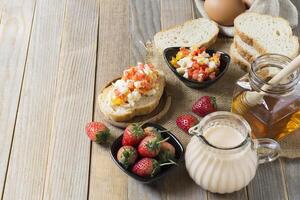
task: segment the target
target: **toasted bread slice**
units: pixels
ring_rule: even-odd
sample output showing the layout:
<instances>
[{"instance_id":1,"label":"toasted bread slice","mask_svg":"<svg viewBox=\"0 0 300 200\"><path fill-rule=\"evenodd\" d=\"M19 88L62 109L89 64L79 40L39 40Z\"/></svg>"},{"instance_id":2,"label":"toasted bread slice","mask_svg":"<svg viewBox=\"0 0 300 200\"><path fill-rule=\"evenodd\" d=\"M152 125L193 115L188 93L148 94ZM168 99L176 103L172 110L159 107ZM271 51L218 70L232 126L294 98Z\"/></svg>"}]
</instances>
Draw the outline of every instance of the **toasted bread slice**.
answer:
<instances>
[{"instance_id":1,"label":"toasted bread slice","mask_svg":"<svg viewBox=\"0 0 300 200\"><path fill-rule=\"evenodd\" d=\"M230 55L233 63L234 63L240 66L242 70L247 71L249 71L251 66L251 64L243 57L239 54L236 48L234 43L233 42L230 48Z\"/></svg>"},{"instance_id":2,"label":"toasted bread slice","mask_svg":"<svg viewBox=\"0 0 300 200\"><path fill-rule=\"evenodd\" d=\"M249 63L253 62L257 57L261 55L255 48L242 41L242 40L237 33L234 37L234 45L240 55L246 59Z\"/></svg>"},{"instance_id":3,"label":"toasted bread slice","mask_svg":"<svg viewBox=\"0 0 300 200\"><path fill-rule=\"evenodd\" d=\"M240 15L234 20L234 24L235 34L238 34L243 41L249 45L254 47L256 51L261 54L270 53L275 53L284 55L292 58L297 57L299 49L299 44L297 36L293 36L292 30L288 23L285 19L278 17L273 17L269 15L265 15L256 13L247 12Z\"/></svg>"},{"instance_id":4,"label":"toasted bread slice","mask_svg":"<svg viewBox=\"0 0 300 200\"><path fill-rule=\"evenodd\" d=\"M111 85L103 89L103 91L99 94L98 99L100 107L101 112L109 119L118 122L124 122L129 120L136 116L146 115L152 112L157 106L163 93L165 85L165 80L164 76L160 73L159 80L159 87L155 95L151 96L142 96L140 100L136 102L134 106L112 106L111 103L111 97L113 90L113 86Z\"/></svg>"},{"instance_id":5,"label":"toasted bread slice","mask_svg":"<svg viewBox=\"0 0 300 200\"><path fill-rule=\"evenodd\" d=\"M189 47L194 45L203 46L207 47L211 45L216 41L218 33L219 33L219 29L217 24L211 20L204 18L200 18L188 21L181 25L178 25L172 28L156 33L154 37L154 42L156 47L161 53L165 49L169 47Z\"/></svg>"}]
</instances>

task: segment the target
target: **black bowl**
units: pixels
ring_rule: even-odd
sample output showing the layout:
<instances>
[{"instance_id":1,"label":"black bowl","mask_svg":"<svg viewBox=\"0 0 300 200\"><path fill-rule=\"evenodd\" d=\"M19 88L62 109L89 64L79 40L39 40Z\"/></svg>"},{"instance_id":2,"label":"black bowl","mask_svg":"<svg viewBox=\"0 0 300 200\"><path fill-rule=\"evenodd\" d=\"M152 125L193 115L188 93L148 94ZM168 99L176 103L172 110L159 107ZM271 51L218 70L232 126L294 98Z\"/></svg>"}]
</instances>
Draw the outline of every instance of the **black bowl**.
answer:
<instances>
[{"instance_id":1,"label":"black bowl","mask_svg":"<svg viewBox=\"0 0 300 200\"><path fill-rule=\"evenodd\" d=\"M123 133L121 136L116 139L113 143L111 147L111 156L114 161L121 170L129 176L143 183L150 183L157 180L162 177L164 176L170 171L176 167L176 165L169 165L163 166L162 165L161 170L158 174L153 177L141 177L131 172L131 168L127 169L122 166L117 160L117 153L119 149L122 145L122 141ZM164 138L170 137L169 138L168 142L173 145L176 151L176 162L178 162L182 160L184 152L184 148L180 142L170 131L161 133L163 139ZM157 124L151 123L144 123L143 128L150 126L154 127L159 130L163 131L167 129Z\"/></svg>"},{"instance_id":2,"label":"black bowl","mask_svg":"<svg viewBox=\"0 0 300 200\"><path fill-rule=\"evenodd\" d=\"M166 61L169 67L173 72L183 83L189 87L197 89L200 89L205 88L211 85L221 78L225 73L227 70L229 66L230 61L230 57L227 53L220 51L217 52L220 52L221 53L220 62L220 72L216 77L214 80L209 80L202 82L200 82L188 79L179 74L170 62L172 58L172 57L176 57L177 52L179 51L180 47L169 47L171 48L166 48L163 53L165 61ZM210 55L212 56L214 52L215 54L217 51L216 51L211 49L207 49L206 52Z\"/></svg>"}]
</instances>

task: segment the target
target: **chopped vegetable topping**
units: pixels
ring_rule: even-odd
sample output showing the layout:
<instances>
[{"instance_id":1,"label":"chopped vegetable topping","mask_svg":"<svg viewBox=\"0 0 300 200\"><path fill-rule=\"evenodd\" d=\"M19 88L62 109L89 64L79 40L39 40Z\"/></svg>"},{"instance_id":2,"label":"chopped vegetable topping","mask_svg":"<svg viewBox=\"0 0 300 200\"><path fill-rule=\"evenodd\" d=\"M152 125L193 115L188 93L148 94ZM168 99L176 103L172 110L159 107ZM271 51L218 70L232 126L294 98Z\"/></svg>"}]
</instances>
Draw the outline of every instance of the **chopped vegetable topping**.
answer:
<instances>
[{"instance_id":1,"label":"chopped vegetable topping","mask_svg":"<svg viewBox=\"0 0 300 200\"><path fill-rule=\"evenodd\" d=\"M124 104L129 104L130 106L134 106L135 102L139 100L143 95L150 96L155 94L158 87L158 80L159 74L156 68L152 64L148 64L138 63L138 66L132 66L125 70L121 79L118 80L113 84L114 88L111 104L117 106Z\"/></svg>"},{"instance_id":2,"label":"chopped vegetable topping","mask_svg":"<svg viewBox=\"0 0 300 200\"><path fill-rule=\"evenodd\" d=\"M174 58L173 56L170 62L173 67L177 69L176 70L179 74L188 79L196 81L201 82L208 80L212 80L216 78L216 77L220 71L220 58L221 54L219 52L215 53L211 56L206 52L206 48L204 47L200 48L196 47L187 48L181 47Z\"/></svg>"}]
</instances>

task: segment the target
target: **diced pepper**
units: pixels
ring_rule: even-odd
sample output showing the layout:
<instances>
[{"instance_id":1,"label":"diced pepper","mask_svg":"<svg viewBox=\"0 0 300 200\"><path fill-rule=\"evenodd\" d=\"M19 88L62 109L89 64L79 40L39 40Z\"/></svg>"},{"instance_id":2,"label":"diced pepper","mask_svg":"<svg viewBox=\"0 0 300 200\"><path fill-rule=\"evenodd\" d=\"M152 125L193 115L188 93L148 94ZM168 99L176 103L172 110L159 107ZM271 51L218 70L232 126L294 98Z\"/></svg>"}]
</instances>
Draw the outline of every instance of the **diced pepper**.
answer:
<instances>
[{"instance_id":1,"label":"diced pepper","mask_svg":"<svg viewBox=\"0 0 300 200\"><path fill-rule=\"evenodd\" d=\"M184 55L182 51L179 51L176 55L176 60L179 60L184 57Z\"/></svg>"},{"instance_id":2,"label":"diced pepper","mask_svg":"<svg viewBox=\"0 0 300 200\"><path fill-rule=\"evenodd\" d=\"M172 59L170 63L171 63L173 67L177 68L178 67L177 63L177 59L174 57L172 57Z\"/></svg>"},{"instance_id":3,"label":"diced pepper","mask_svg":"<svg viewBox=\"0 0 300 200\"><path fill-rule=\"evenodd\" d=\"M116 98L112 100L112 105L117 105L118 106L124 103L124 101L120 98Z\"/></svg>"}]
</instances>

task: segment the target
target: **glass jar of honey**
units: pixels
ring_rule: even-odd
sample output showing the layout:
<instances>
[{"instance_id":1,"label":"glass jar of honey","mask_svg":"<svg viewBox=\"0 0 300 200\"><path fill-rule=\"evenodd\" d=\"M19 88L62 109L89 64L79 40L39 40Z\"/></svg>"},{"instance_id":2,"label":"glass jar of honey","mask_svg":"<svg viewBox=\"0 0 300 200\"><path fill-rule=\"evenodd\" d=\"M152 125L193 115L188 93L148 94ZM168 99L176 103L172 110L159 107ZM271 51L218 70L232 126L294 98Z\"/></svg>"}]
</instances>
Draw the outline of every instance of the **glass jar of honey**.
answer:
<instances>
[{"instance_id":1,"label":"glass jar of honey","mask_svg":"<svg viewBox=\"0 0 300 200\"><path fill-rule=\"evenodd\" d=\"M236 83L233 96L231 111L241 115L247 120L251 127L253 136L257 138L264 138L266 137L279 140L300 128L300 84L298 84L300 77L300 70L296 71L287 77L278 84L268 84L268 81L273 77L291 61L291 59L285 56L276 54L266 54L257 58L251 65L249 73L239 79Z\"/></svg>"}]
</instances>

